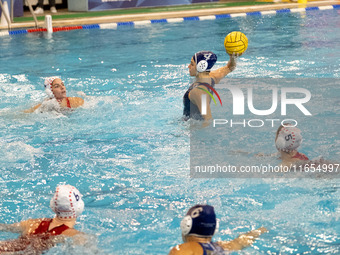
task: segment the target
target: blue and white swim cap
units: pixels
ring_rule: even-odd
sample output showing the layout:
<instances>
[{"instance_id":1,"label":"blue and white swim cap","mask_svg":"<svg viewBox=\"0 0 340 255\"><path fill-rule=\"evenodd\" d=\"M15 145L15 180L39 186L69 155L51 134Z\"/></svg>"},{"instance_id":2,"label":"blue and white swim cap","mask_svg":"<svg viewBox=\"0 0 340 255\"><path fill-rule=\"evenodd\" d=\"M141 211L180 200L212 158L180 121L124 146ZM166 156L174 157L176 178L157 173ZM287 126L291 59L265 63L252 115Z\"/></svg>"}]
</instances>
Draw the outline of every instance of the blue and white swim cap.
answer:
<instances>
[{"instance_id":1,"label":"blue and white swim cap","mask_svg":"<svg viewBox=\"0 0 340 255\"><path fill-rule=\"evenodd\" d=\"M197 72L201 72L210 71L212 67L213 67L217 60L217 55L210 51L201 51L194 54L193 58L196 64L196 68Z\"/></svg>"},{"instance_id":2,"label":"blue and white swim cap","mask_svg":"<svg viewBox=\"0 0 340 255\"><path fill-rule=\"evenodd\" d=\"M181 223L182 236L192 235L200 237L212 237L217 229L217 223L216 216L214 211L214 207L207 205L196 205L189 209L186 215L183 219Z\"/></svg>"},{"instance_id":3,"label":"blue and white swim cap","mask_svg":"<svg viewBox=\"0 0 340 255\"><path fill-rule=\"evenodd\" d=\"M61 185L57 187L54 195L50 202L50 206L52 210L53 211L54 211L59 218L67 219L76 218L81 215L84 209L84 203L82 199L82 195L80 193L74 186L68 185Z\"/></svg>"}]
</instances>

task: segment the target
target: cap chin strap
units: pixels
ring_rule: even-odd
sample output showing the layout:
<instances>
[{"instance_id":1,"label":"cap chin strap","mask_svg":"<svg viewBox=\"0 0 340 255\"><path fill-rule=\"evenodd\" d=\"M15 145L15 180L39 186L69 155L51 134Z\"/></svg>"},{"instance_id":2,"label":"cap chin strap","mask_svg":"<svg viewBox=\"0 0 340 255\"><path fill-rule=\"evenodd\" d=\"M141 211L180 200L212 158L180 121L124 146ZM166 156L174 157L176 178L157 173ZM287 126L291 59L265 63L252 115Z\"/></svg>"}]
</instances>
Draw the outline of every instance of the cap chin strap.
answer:
<instances>
[{"instance_id":1,"label":"cap chin strap","mask_svg":"<svg viewBox=\"0 0 340 255\"><path fill-rule=\"evenodd\" d=\"M215 230L213 235L215 235L219 230L220 224L218 219L216 219L216 225Z\"/></svg>"}]
</instances>

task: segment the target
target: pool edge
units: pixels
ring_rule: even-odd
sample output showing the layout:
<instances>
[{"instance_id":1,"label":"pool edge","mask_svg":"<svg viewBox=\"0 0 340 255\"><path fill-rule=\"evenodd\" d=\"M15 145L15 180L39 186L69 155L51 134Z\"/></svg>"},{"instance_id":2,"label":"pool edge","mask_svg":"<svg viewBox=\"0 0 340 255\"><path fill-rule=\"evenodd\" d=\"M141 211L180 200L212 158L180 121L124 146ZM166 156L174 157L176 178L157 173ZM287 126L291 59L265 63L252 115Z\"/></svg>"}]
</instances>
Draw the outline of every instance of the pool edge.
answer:
<instances>
[{"instance_id":1,"label":"pool edge","mask_svg":"<svg viewBox=\"0 0 340 255\"><path fill-rule=\"evenodd\" d=\"M195 19L200 20L214 19L224 17L234 17L252 15L257 15L274 14L278 12L302 12L314 10L335 9L340 8L340 0L335 1L333 0L325 1L317 1L309 2L303 7L297 3L285 3L265 5L248 6L217 8L198 10L183 11L141 14L108 16L70 19L57 20L53 21L53 32L80 29L91 29L95 28L106 29L115 29L120 26L125 25L131 25L135 26L144 25L155 23L168 22L178 22ZM8 31L6 26L0 26L0 36L12 34L22 34L36 32L46 32L45 28L16 30ZM12 24L12 29L26 28L30 28L34 27L34 22L28 22L24 23L16 23ZM39 26L43 26L43 22L39 22Z\"/></svg>"}]
</instances>

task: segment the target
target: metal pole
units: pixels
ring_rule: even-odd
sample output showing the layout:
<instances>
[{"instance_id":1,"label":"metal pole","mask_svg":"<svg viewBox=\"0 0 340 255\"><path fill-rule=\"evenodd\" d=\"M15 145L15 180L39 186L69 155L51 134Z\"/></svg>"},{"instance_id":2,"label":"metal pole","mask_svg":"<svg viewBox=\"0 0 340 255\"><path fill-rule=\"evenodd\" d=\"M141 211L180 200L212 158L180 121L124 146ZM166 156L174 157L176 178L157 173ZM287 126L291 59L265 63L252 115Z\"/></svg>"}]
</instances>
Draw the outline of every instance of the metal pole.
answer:
<instances>
[{"instance_id":1,"label":"metal pole","mask_svg":"<svg viewBox=\"0 0 340 255\"><path fill-rule=\"evenodd\" d=\"M4 15L8 24L8 29L11 30L11 23L10 19L7 15L7 14L4 10L2 0L0 0L0 6L2 10L2 15Z\"/></svg>"},{"instance_id":2,"label":"metal pole","mask_svg":"<svg viewBox=\"0 0 340 255\"><path fill-rule=\"evenodd\" d=\"M26 4L27 4L32 15L34 19L35 23L35 27L38 28L38 22L35 14L34 13L33 9L29 0L25 0Z\"/></svg>"},{"instance_id":3,"label":"metal pole","mask_svg":"<svg viewBox=\"0 0 340 255\"><path fill-rule=\"evenodd\" d=\"M14 10L14 0L11 0L11 21L13 24Z\"/></svg>"}]
</instances>

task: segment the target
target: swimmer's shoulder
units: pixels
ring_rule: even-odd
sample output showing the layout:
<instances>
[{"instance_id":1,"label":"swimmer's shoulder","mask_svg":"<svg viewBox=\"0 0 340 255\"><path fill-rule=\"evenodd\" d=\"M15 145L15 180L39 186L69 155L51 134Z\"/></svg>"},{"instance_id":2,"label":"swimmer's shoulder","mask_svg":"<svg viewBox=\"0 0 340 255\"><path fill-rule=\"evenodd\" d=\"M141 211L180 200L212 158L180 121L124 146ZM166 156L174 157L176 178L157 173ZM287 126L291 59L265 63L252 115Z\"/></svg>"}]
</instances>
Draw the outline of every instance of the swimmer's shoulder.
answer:
<instances>
[{"instance_id":1,"label":"swimmer's shoulder","mask_svg":"<svg viewBox=\"0 0 340 255\"><path fill-rule=\"evenodd\" d=\"M68 98L70 102L70 104L72 108L76 108L82 106L84 103L84 99L80 97L68 97Z\"/></svg>"},{"instance_id":2,"label":"swimmer's shoulder","mask_svg":"<svg viewBox=\"0 0 340 255\"><path fill-rule=\"evenodd\" d=\"M199 243L195 242L187 242L173 247L169 254L170 255L202 255L203 253L203 249Z\"/></svg>"},{"instance_id":3,"label":"swimmer's shoulder","mask_svg":"<svg viewBox=\"0 0 340 255\"><path fill-rule=\"evenodd\" d=\"M52 219L46 218L40 218L36 219L30 219L23 221L22 221L19 223L22 230L23 235L28 235L33 233L38 227L42 221L50 220Z\"/></svg>"},{"instance_id":4,"label":"swimmer's shoulder","mask_svg":"<svg viewBox=\"0 0 340 255\"><path fill-rule=\"evenodd\" d=\"M302 161L303 160L305 161L309 160L308 156L306 154L302 153L300 153L301 157L303 157Z\"/></svg>"},{"instance_id":5,"label":"swimmer's shoulder","mask_svg":"<svg viewBox=\"0 0 340 255\"><path fill-rule=\"evenodd\" d=\"M293 165L297 165L304 164L309 161L308 157L304 154L303 153L299 153L299 157L294 158L293 156L291 159L282 161L282 163L280 165L284 167L289 167L289 168L293 166Z\"/></svg>"},{"instance_id":6,"label":"swimmer's shoulder","mask_svg":"<svg viewBox=\"0 0 340 255\"><path fill-rule=\"evenodd\" d=\"M69 236L71 237L77 235L84 235L84 233L77 230L73 228L70 228L62 232L63 235Z\"/></svg>"},{"instance_id":7,"label":"swimmer's shoulder","mask_svg":"<svg viewBox=\"0 0 340 255\"><path fill-rule=\"evenodd\" d=\"M199 82L197 81L192 84L193 86L193 87L190 91L188 96L190 100L196 103L196 104L200 103L201 95L206 94L207 86L204 84L212 85L210 79L206 80L208 81L203 81Z\"/></svg>"}]
</instances>

